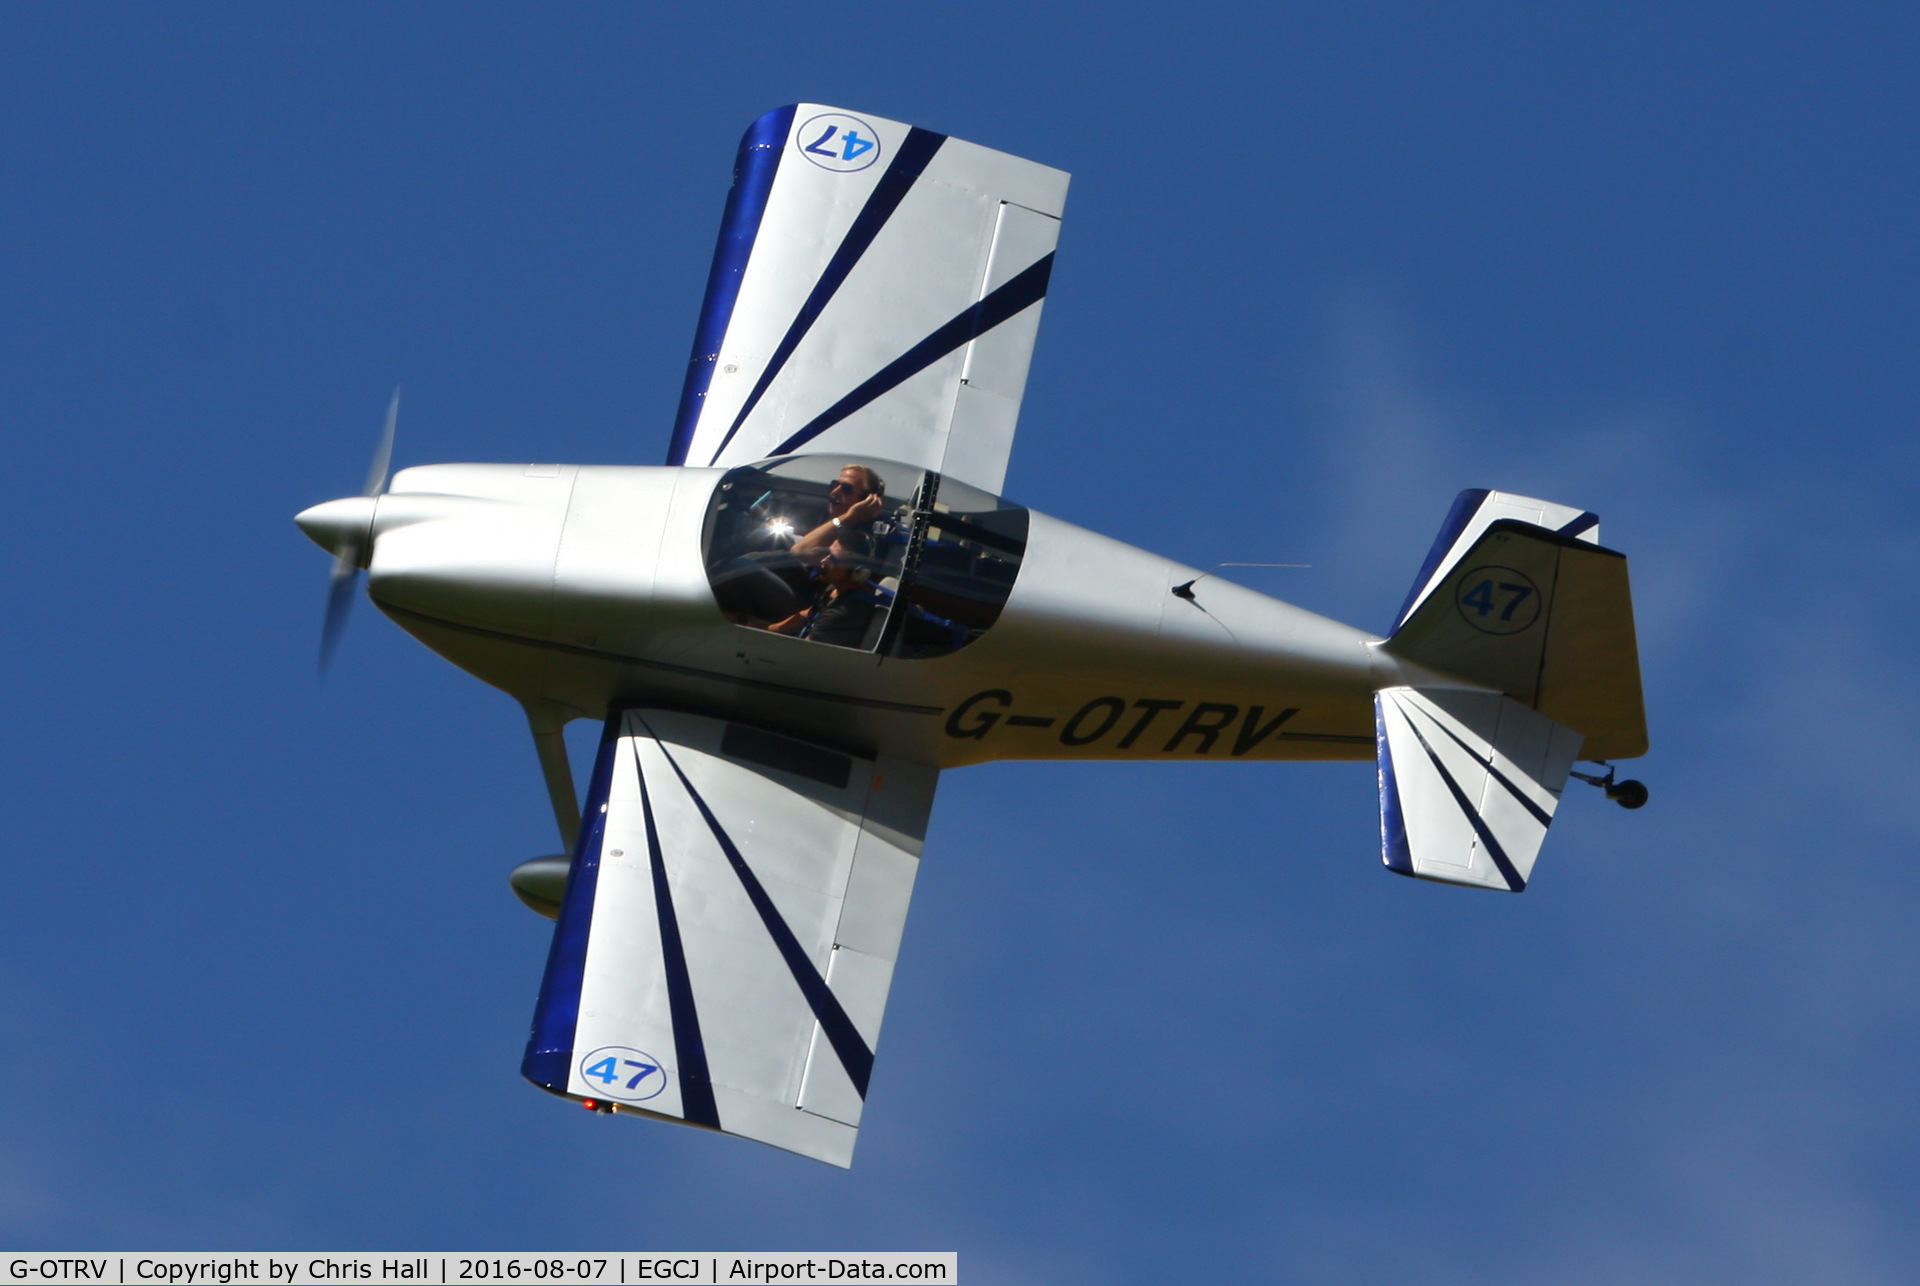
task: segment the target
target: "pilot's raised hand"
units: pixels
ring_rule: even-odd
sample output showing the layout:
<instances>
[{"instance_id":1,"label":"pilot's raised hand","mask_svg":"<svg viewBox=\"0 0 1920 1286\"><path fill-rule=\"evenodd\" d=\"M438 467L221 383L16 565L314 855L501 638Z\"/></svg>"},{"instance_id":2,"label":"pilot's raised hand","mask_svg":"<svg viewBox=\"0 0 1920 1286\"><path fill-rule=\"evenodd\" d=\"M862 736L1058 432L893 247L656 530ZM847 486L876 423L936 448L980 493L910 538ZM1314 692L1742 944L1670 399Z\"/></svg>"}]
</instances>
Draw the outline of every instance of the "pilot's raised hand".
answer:
<instances>
[{"instance_id":1,"label":"pilot's raised hand","mask_svg":"<svg viewBox=\"0 0 1920 1286\"><path fill-rule=\"evenodd\" d=\"M884 498L879 493L869 493L851 505L842 517L843 522L859 524L869 523L878 517L885 510Z\"/></svg>"}]
</instances>

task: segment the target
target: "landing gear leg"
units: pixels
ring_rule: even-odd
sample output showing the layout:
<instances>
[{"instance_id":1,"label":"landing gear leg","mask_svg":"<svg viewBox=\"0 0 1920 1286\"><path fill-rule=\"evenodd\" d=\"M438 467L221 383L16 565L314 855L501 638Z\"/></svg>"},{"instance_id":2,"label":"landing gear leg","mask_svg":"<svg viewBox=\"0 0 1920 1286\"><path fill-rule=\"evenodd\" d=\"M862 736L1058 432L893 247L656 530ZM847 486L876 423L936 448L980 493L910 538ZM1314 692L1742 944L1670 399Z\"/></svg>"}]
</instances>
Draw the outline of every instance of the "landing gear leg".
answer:
<instances>
[{"instance_id":1,"label":"landing gear leg","mask_svg":"<svg viewBox=\"0 0 1920 1286\"><path fill-rule=\"evenodd\" d=\"M565 714L556 707L542 703L525 703L525 708L555 817L566 852L570 854L576 844L581 823L578 800L564 740Z\"/></svg>"}]
</instances>

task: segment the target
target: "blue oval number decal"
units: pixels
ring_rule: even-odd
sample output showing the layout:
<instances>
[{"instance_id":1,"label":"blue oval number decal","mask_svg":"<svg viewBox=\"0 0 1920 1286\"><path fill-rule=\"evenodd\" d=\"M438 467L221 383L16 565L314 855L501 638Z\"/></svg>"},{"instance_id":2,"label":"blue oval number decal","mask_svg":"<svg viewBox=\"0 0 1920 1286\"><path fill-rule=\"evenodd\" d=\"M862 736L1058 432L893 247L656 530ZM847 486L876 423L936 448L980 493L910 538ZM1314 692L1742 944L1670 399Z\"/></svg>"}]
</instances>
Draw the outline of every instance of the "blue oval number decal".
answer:
<instances>
[{"instance_id":1,"label":"blue oval number decal","mask_svg":"<svg viewBox=\"0 0 1920 1286\"><path fill-rule=\"evenodd\" d=\"M866 169L879 159L882 149L876 133L869 124L856 117L841 113L824 113L809 119L800 125L794 136L794 144L809 161L825 169L847 173Z\"/></svg>"},{"instance_id":2,"label":"blue oval number decal","mask_svg":"<svg viewBox=\"0 0 1920 1286\"><path fill-rule=\"evenodd\" d=\"M592 1097L621 1102L638 1102L653 1098L666 1087L666 1074L659 1060L639 1050L628 1047L613 1046L598 1048L585 1055L580 1062L580 1077L586 1084Z\"/></svg>"},{"instance_id":3,"label":"blue oval number decal","mask_svg":"<svg viewBox=\"0 0 1920 1286\"><path fill-rule=\"evenodd\" d=\"M1456 599L1458 609L1463 618L1477 629L1490 634L1516 634L1535 623L1540 611L1541 597L1533 581L1517 569L1496 565L1485 565L1466 572L1459 581Z\"/></svg>"}]
</instances>

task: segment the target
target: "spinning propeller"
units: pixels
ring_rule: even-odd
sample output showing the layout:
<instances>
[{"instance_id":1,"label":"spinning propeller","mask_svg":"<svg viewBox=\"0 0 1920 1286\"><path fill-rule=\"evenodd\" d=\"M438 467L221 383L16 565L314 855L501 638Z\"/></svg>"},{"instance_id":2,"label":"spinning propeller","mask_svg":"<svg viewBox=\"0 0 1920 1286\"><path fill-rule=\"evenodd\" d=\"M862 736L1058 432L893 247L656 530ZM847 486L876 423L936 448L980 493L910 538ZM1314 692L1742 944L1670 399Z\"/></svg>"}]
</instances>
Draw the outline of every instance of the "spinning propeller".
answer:
<instances>
[{"instance_id":1,"label":"spinning propeller","mask_svg":"<svg viewBox=\"0 0 1920 1286\"><path fill-rule=\"evenodd\" d=\"M401 389L396 387L387 411L384 429L378 442L361 495L323 503L298 514L295 521L308 536L336 555L330 579L318 660L318 673L324 679L349 614L360 574L371 556L373 518L378 498L386 490Z\"/></svg>"}]
</instances>

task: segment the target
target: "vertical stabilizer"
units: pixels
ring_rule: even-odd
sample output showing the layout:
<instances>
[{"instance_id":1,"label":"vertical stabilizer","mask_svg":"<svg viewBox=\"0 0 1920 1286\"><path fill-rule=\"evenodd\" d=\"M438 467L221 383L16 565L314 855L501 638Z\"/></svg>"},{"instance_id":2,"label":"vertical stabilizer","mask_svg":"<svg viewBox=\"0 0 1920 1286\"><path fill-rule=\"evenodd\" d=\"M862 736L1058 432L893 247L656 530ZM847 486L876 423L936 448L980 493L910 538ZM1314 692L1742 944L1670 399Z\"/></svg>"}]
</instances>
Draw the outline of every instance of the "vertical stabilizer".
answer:
<instances>
[{"instance_id":1,"label":"vertical stabilizer","mask_svg":"<svg viewBox=\"0 0 1920 1286\"><path fill-rule=\"evenodd\" d=\"M1495 522L1505 520L1525 523L1567 538L1599 546L1599 518L1595 514L1569 506L1495 490L1471 489L1459 493L1395 621L1395 631L1402 627Z\"/></svg>"},{"instance_id":2,"label":"vertical stabilizer","mask_svg":"<svg viewBox=\"0 0 1920 1286\"><path fill-rule=\"evenodd\" d=\"M1507 493L1475 490L1461 493L1417 577L1384 650L1431 673L1507 695L1581 734L1587 758L1606 760L1645 755L1648 742L1627 561L1622 554L1597 544L1598 518L1590 512Z\"/></svg>"}]
</instances>

